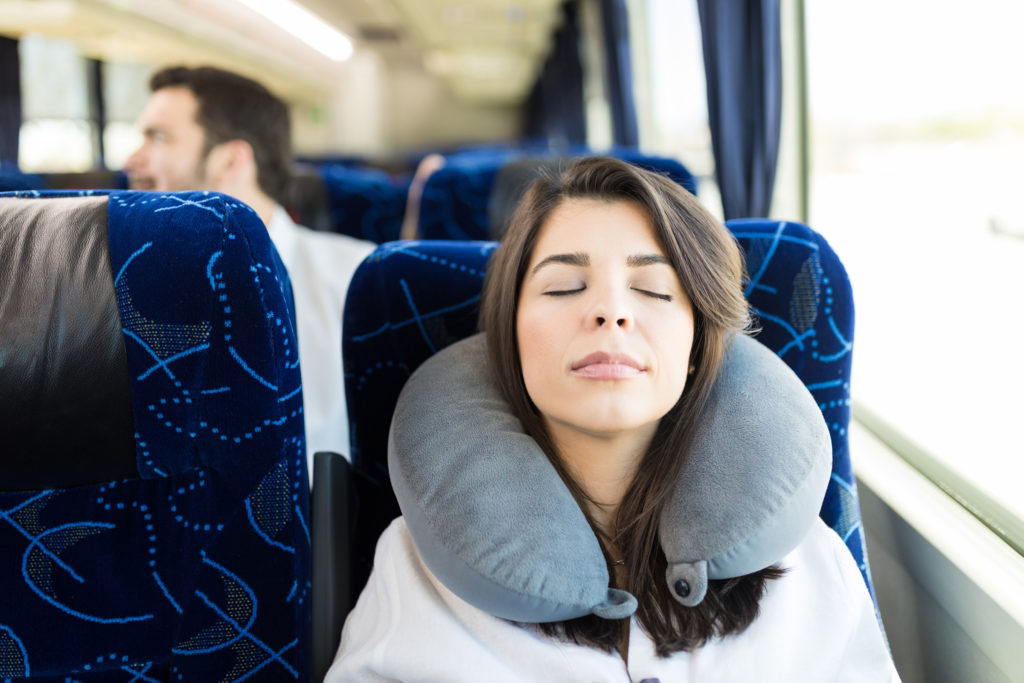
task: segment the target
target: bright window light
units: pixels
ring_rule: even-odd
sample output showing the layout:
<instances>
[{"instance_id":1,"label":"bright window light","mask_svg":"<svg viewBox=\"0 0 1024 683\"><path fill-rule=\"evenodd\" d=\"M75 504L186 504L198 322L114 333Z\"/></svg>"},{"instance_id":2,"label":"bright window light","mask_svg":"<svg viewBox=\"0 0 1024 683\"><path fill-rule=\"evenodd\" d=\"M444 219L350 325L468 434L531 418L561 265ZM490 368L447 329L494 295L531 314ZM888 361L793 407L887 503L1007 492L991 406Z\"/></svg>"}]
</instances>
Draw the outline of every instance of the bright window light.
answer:
<instances>
[{"instance_id":1,"label":"bright window light","mask_svg":"<svg viewBox=\"0 0 1024 683\"><path fill-rule=\"evenodd\" d=\"M314 49L335 61L341 62L350 58L354 50L352 42L345 34L331 26L314 14L291 0L237 0L242 4L264 17L301 40Z\"/></svg>"}]
</instances>

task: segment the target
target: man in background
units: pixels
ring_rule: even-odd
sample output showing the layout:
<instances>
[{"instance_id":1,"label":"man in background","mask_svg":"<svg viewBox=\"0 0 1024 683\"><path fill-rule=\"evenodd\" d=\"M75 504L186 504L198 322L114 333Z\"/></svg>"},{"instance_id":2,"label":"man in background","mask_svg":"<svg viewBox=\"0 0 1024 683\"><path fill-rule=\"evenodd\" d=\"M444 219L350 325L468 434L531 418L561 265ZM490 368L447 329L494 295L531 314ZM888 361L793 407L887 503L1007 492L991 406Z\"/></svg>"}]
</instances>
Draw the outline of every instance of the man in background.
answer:
<instances>
[{"instance_id":1,"label":"man in background","mask_svg":"<svg viewBox=\"0 0 1024 683\"><path fill-rule=\"evenodd\" d=\"M302 379L307 447L311 477L313 452L328 450L349 456L349 437L341 355L342 312L349 282L358 265L377 245L334 233L315 232L294 223L281 205L292 167L290 118L286 104L257 82L236 74L211 67L170 67L157 72L150 80L151 96L138 120L144 140L140 148L124 163L132 189L162 191L209 190L225 193L250 205L263 221L291 279L295 303Z\"/></svg>"}]
</instances>

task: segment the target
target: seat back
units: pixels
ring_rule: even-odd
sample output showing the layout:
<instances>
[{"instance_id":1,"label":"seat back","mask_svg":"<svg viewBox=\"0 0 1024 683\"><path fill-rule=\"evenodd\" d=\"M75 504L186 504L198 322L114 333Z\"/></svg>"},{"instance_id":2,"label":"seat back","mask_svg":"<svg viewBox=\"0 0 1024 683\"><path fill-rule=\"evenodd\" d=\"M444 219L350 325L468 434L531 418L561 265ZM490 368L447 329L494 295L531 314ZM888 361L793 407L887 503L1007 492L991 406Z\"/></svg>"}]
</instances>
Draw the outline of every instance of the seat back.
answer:
<instances>
[{"instance_id":1,"label":"seat back","mask_svg":"<svg viewBox=\"0 0 1024 683\"><path fill-rule=\"evenodd\" d=\"M128 188L128 177L123 171L99 171L46 173L42 174L28 173L0 168L0 192L31 190L52 190L56 191L71 190L101 189L116 190Z\"/></svg>"},{"instance_id":2,"label":"seat back","mask_svg":"<svg viewBox=\"0 0 1024 683\"><path fill-rule=\"evenodd\" d=\"M418 224L418 236L428 240L490 240L489 219L489 198L499 172L506 163L514 158L511 152L494 152L486 154L466 154L446 158L445 165L432 173L424 184L420 201Z\"/></svg>"},{"instance_id":3,"label":"seat back","mask_svg":"<svg viewBox=\"0 0 1024 683\"><path fill-rule=\"evenodd\" d=\"M491 242L427 241L405 241L383 244L365 260L353 276L345 308L343 330L343 357L351 443L353 504L350 529L352 560L351 590L354 601L368 578L377 538L390 521L400 514L391 488L387 470L386 447L388 429L399 391L413 371L434 352L475 332L485 265L496 244Z\"/></svg>"},{"instance_id":4,"label":"seat back","mask_svg":"<svg viewBox=\"0 0 1024 683\"><path fill-rule=\"evenodd\" d=\"M0 165L0 192L6 192L36 190L43 190L46 186L46 182L44 177L39 174L24 173L14 168L6 166Z\"/></svg>"},{"instance_id":5,"label":"seat back","mask_svg":"<svg viewBox=\"0 0 1024 683\"><path fill-rule=\"evenodd\" d=\"M0 643L3 677L15 680L25 676L83 680L309 680L309 508L300 383L291 292L286 273L261 222L249 208L226 196L204 193L161 194L117 191L109 193L38 193L0 198L0 437L5 453L0 460Z\"/></svg>"},{"instance_id":6,"label":"seat back","mask_svg":"<svg viewBox=\"0 0 1024 683\"><path fill-rule=\"evenodd\" d=\"M295 166L279 202L294 222L312 230L328 232L333 231L325 186L317 169L300 166Z\"/></svg>"},{"instance_id":7,"label":"seat back","mask_svg":"<svg viewBox=\"0 0 1024 683\"><path fill-rule=\"evenodd\" d=\"M399 512L387 476L387 439L391 416L404 381L430 354L476 331L480 288L488 256L497 245L492 242L425 241L383 245L362 264L351 283L345 316L344 357L355 475L360 488L353 524L355 563L352 585L357 592L367 578L377 536ZM756 338L777 353L795 371L817 400L832 434L833 474L821 512L822 519L839 533L857 561L870 590L871 586L860 526L860 513L850 464L847 431L849 419L849 385L853 324L852 292L842 264L824 238L803 224L761 220L738 220L727 224L745 251L750 280L746 285L747 296L761 329Z\"/></svg>"},{"instance_id":8,"label":"seat back","mask_svg":"<svg viewBox=\"0 0 1024 683\"><path fill-rule=\"evenodd\" d=\"M369 168L358 168L335 164L320 166L319 171L326 193L332 230L353 237L379 243L398 239L404 216L409 179L393 179L387 172Z\"/></svg>"},{"instance_id":9,"label":"seat back","mask_svg":"<svg viewBox=\"0 0 1024 683\"><path fill-rule=\"evenodd\" d=\"M862 527L860 510L849 451L850 385L855 316L851 283L842 262L823 236L802 223L762 219L734 219L726 223L745 252L749 281L745 286L745 293L760 329L756 338L779 355L801 379L815 398L829 428L833 450L832 475L820 516L844 541L859 566L866 584L874 597Z\"/></svg>"},{"instance_id":10,"label":"seat back","mask_svg":"<svg viewBox=\"0 0 1024 683\"><path fill-rule=\"evenodd\" d=\"M446 165L431 174L424 185L419 212L419 236L429 240L493 240L502 237L509 216L534 176L531 166L539 170L568 164L570 159L549 154L543 155L509 149L498 149L459 154L446 159ZM666 175L692 193L696 192L695 178L683 165L674 159L645 155L633 150L613 150L613 156L646 169Z\"/></svg>"},{"instance_id":11,"label":"seat back","mask_svg":"<svg viewBox=\"0 0 1024 683\"><path fill-rule=\"evenodd\" d=\"M49 190L77 190L96 189L119 190L128 189L129 183L127 175L124 171L87 171L83 172L50 173L45 174L45 187Z\"/></svg>"}]
</instances>

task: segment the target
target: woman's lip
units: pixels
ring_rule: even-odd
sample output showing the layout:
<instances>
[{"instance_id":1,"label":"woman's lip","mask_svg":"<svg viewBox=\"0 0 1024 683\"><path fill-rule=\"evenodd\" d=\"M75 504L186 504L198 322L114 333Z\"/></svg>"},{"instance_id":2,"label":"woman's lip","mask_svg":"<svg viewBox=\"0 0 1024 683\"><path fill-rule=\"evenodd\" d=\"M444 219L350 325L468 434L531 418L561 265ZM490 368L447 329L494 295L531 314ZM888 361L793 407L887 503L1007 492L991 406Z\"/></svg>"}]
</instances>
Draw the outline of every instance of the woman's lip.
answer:
<instances>
[{"instance_id":1,"label":"woman's lip","mask_svg":"<svg viewBox=\"0 0 1024 683\"><path fill-rule=\"evenodd\" d=\"M638 376L645 372L645 367L627 354L600 351L589 354L573 364L571 370L572 374L580 377L600 379L625 379Z\"/></svg>"},{"instance_id":2,"label":"woman's lip","mask_svg":"<svg viewBox=\"0 0 1024 683\"><path fill-rule=\"evenodd\" d=\"M571 373L575 376L590 379L608 380L627 379L634 378L643 375L645 371L629 365L618 363L602 363L591 363L572 370Z\"/></svg>"}]
</instances>

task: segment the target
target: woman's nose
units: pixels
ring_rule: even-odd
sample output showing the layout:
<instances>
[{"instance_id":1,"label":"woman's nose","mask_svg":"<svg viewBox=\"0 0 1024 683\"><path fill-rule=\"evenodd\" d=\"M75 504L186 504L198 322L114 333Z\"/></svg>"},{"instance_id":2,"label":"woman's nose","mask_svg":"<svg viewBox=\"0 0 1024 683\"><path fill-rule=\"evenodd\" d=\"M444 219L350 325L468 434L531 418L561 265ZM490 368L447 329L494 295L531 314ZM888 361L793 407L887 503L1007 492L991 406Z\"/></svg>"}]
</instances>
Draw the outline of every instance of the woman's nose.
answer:
<instances>
[{"instance_id":1,"label":"woman's nose","mask_svg":"<svg viewBox=\"0 0 1024 683\"><path fill-rule=\"evenodd\" d=\"M620 317L615 319L615 324L620 327L626 327L628 320L626 317ZM598 315L596 319L597 326L602 326L609 320L603 316Z\"/></svg>"},{"instance_id":2,"label":"woman's nose","mask_svg":"<svg viewBox=\"0 0 1024 683\"><path fill-rule=\"evenodd\" d=\"M626 329L631 327L633 317L625 298L617 292L609 291L599 295L591 312L591 318L596 327L603 327L613 324L620 328Z\"/></svg>"}]
</instances>

